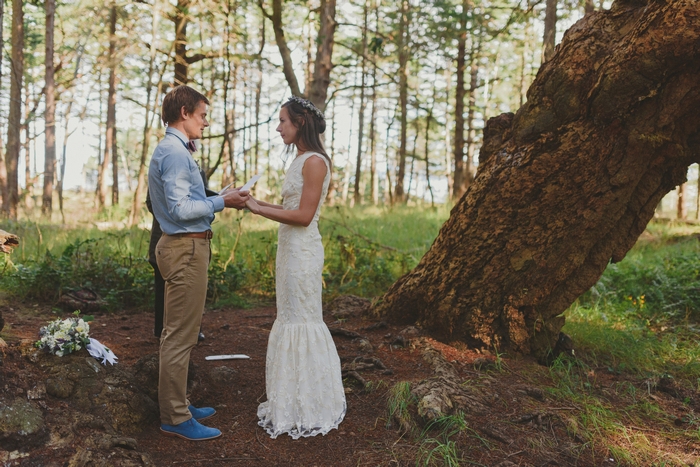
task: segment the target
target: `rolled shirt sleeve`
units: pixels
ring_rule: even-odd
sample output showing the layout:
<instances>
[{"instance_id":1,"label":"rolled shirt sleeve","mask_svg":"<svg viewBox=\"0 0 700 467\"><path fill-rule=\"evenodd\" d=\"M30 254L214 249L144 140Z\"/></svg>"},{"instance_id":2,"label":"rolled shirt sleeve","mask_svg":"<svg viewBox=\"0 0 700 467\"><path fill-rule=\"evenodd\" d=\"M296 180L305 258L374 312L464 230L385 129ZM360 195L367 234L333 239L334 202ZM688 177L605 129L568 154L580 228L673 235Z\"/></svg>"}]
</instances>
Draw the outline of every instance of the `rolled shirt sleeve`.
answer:
<instances>
[{"instance_id":1,"label":"rolled shirt sleeve","mask_svg":"<svg viewBox=\"0 0 700 467\"><path fill-rule=\"evenodd\" d=\"M164 233L171 235L179 233L206 231L210 229L215 213L224 210L224 199L220 196L206 197L204 184L198 167L185 146L187 139L182 133L169 127L165 136L154 151L149 168L149 191L154 215L160 224Z\"/></svg>"}]
</instances>

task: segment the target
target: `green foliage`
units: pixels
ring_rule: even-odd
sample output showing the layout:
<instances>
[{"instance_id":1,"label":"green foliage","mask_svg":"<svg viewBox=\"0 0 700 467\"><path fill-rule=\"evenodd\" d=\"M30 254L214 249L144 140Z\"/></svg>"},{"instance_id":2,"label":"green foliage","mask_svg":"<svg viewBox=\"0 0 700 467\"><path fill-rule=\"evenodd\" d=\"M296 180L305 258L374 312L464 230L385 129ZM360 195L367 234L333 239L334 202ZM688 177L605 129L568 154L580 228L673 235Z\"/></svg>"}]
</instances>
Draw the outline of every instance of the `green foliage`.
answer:
<instances>
[{"instance_id":1,"label":"green foliage","mask_svg":"<svg viewBox=\"0 0 700 467\"><path fill-rule=\"evenodd\" d=\"M658 321L686 319L700 321L700 243L696 236L669 236L667 232L657 231L653 240L641 240L622 262L610 265L596 285L579 299L578 304L585 307L605 307L610 313L609 318L615 320L626 320L629 316L643 320Z\"/></svg>"},{"instance_id":2,"label":"green foliage","mask_svg":"<svg viewBox=\"0 0 700 467\"><path fill-rule=\"evenodd\" d=\"M585 352L587 359L614 372L633 372L646 377L667 373L694 380L700 377L700 347L696 345L697 323L700 318L700 284L698 280L700 268L700 245L697 237L677 228L652 225L648 229L650 234L641 240L621 263L610 265L596 285L574 303L567 313L567 324L564 331L571 335L576 343L577 352Z\"/></svg>"},{"instance_id":3,"label":"green foliage","mask_svg":"<svg viewBox=\"0 0 700 467\"><path fill-rule=\"evenodd\" d=\"M108 234L102 238L77 239L67 245L58 255L47 250L44 255L16 264L7 263L0 281L2 288L9 291L16 297L21 299L48 302L55 302L61 293L85 288L93 290L105 299L110 308L121 307L137 307L143 305L143 297L153 281L151 267L144 258L137 258L130 254L123 255L119 250L119 238L113 234Z\"/></svg>"},{"instance_id":4,"label":"green foliage","mask_svg":"<svg viewBox=\"0 0 700 467\"><path fill-rule=\"evenodd\" d=\"M0 276L0 287L16 299L55 303L62 292L86 288L93 290L106 300L109 309L152 307L153 271L147 259L150 231L136 228L101 230L83 227L72 228L27 222L6 224L5 229L20 236L20 247L10 256L4 256L5 265ZM391 210L367 209L330 209L325 212L320 226L325 249L324 292L327 298L348 293L369 297L381 295L398 277L412 268L431 243L448 214L447 209L400 208ZM277 247L277 224L247 213L234 216L221 214L214 226L207 298L210 306L245 306L250 302L273 299L275 291L275 263ZM105 209L100 216L101 225L114 225L114 218L120 215L115 209Z\"/></svg>"},{"instance_id":5,"label":"green foliage","mask_svg":"<svg viewBox=\"0 0 700 467\"><path fill-rule=\"evenodd\" d=\"M567 323L563 330L576 342L576 358L560 356L550 369L554 387L549 391L553 396L576 408L575 415L566 419L567 426L572 435L580 437L595 448L604 447L616 461L624 465L677 465L682 460L665 452L647 438L647 434L638 428L649 424L662 425L669 423L668 416L651 393L662 378L671 379L690 394L696 392L700 374L700 347L697 340L697 323L700 309L698 297L698 240L695 232L685 227L664 226L651 224L643 237L622 262L609 266L596 286L574 303L566 313ZM697 428L687 419L689 428L673 434L697 443ZM629 380L616 382L609 388L601 379L601 373L611 373ZM610 404L610 392L625 404ZM660 434L668 438L671 434Z\"/></svg>"}]
</instances>

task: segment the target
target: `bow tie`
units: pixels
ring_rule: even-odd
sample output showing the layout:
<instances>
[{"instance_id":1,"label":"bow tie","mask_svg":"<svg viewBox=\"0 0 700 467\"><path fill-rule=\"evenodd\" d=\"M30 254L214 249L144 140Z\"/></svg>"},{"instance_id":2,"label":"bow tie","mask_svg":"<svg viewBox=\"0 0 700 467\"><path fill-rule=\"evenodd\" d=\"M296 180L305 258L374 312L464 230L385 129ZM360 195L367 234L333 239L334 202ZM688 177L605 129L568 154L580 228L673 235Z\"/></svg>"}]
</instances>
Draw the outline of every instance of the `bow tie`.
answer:
<instances>
[{"instance_id":1,"label":"bow tie","mask_svg":"<svg viewBox=\"0 0 700 467\"><path fill-rule=\"evenodd\" d=\"M192 153L196 152L197 148L196 144L195 144L194 140L190 140L186 145L188 150Z\"/></svg>"}]
</instances>

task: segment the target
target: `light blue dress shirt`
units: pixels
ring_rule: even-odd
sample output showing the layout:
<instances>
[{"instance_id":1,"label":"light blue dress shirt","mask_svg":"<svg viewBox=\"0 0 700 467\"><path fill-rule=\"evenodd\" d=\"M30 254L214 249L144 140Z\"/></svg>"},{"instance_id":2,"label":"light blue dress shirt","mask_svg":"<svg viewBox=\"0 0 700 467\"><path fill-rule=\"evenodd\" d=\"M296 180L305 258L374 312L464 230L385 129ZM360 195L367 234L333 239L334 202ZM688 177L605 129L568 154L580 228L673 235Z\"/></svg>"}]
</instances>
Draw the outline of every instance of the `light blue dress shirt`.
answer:
<instances>
[{"instance_id":1,"label":"light blue dress shirt","mask_svg":"<svg viewBox=\"0 0 700 467\"><path fill-rule=\"evenodd\" d=\"M206 197L205 188L198 167L187 148L188 138L179 130L172 128L166 128L166 134L154 151L150 164L148 178L150 196L154 215L158 221L164 233L169 234L203 232L211 229L211 224L214 219L214 213L224 210L224 199L220 196Z\"/></svg>"}]
</instances>

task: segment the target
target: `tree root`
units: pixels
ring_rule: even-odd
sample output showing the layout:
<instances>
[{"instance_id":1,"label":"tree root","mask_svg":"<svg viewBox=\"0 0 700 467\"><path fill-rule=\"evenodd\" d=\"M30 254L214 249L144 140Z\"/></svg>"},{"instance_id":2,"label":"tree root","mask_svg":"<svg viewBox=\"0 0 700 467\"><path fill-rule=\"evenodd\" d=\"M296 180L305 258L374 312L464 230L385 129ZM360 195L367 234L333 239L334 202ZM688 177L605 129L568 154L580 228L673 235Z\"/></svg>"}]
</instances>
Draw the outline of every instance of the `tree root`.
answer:
<instances>
[{"instance_id":1,"label":"tree root","mask_svg":"<svg viewBox=\"0 0 700 467\"><path fill-rule=\"evenodd\" d=\"M437 376L419 382L411 392L418 400L418 413L424 420L431 421L443 416L452 414L458 411L479 414L488 412L487 405L483 400L483 395L475 389L463 384L452 364L446 361L442 355L423 340L420 341L426 346L423 355L424 359L429 362Z\"/></svg>"}]
</instances>

